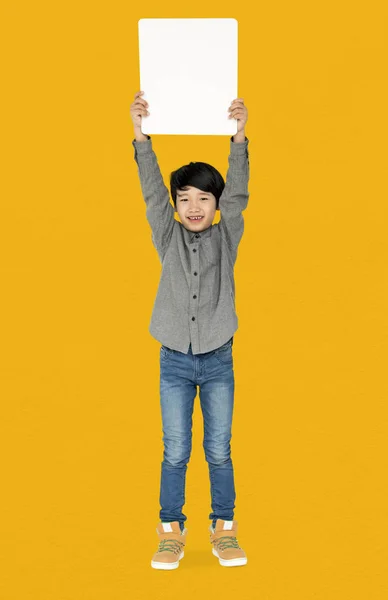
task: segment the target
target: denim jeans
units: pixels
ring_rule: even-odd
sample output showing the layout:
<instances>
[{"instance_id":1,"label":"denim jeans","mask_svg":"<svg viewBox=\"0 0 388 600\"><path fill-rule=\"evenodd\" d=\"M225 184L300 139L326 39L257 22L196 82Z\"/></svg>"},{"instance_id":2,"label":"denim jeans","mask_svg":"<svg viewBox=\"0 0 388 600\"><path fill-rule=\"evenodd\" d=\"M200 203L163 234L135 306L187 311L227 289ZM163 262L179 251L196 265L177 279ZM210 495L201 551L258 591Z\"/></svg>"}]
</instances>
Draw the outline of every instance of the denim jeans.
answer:
<instances>
[{"instance_id":1,"label":"denim jeans","mask_svg":"<svg viewBox=\"0 0 388 600\"><path fill-rule=\"evenodd\" d=\"M162 345L160 349L160 397L162 416L164 451L161 469L160 500L161 509L159 515L162 522L178 521L182 530L187 517L183 514L182 509L185 502L185 488L187 465L190 458L192 446L192 419L194 403L199 385L199 394L204 423L203 447L209 470L211 501L212 511L209 516L214 527L217 519L233 520L236 496L230 443L234 400L234 378L232 349L233 337L227 342L213 351L196 355L192 354L191 343L187 355Z\"/></svg>"}]
</instances>

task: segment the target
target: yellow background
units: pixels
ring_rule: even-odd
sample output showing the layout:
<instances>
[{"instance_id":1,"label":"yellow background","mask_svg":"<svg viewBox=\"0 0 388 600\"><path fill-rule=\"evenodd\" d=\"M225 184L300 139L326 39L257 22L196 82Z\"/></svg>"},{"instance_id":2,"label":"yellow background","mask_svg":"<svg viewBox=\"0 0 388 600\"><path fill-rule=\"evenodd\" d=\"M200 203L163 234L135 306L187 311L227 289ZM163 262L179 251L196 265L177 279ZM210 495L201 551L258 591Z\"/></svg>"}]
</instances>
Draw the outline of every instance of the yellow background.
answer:
<instances>
[{"instance_id":1,"label":"yellow background","mask_svg":"<svg viewBox=\"0 0 388 600\"><path fill-rule=\"evenodd\" d=\"M1 417L0 596L6 600L106 600L197 597L248 600L327 600L382 599L387 597L387 313L387 3L331 2L195 3L70 2L9 3L2 11L2 107L3 174L1 180ZM210 500L208 473L202 446L202 417L197 397L195 405L193 451L187 474L186 506L188 533L186 555L177 572L159 572L149 566L156 548L162 451L159 397L159 343L148 334L148 327L160 275L160 263L152 243L132 148L133 131L129 110L135 93L140 89L137 26L139 18L231 17L239 21L239 90L250 113L245 133L250 140L250 196L235 273L239 326L234 345L236 387L232 445L237 495L235 517L239 524L239 541L249 557L246 568L224 569L212 555L208 535ZM229 142L226 136L154 136L153 143L164 176L192 159L210 162L226 175ZM179 94L171 94L171 103L179 103Z\"/></svg>"}]
</instances>

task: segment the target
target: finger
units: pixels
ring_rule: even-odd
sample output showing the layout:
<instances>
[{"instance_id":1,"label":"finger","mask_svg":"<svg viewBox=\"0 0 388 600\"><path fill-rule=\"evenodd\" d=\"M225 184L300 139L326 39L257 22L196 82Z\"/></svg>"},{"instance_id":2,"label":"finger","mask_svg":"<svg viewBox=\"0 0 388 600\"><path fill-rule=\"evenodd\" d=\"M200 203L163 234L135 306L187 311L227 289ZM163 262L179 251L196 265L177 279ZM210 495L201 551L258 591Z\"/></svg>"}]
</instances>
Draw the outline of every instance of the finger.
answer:
<instances>
[{"instance_id":1,"label":"finger","mask_svg":"<svg viewBox=\"0 0 388 600\"><path fill-rule=\"evenodd\" d=\"M228 110L238 109L237 108L243 109L246 107L241 103L233 103L229 108Z\"/></svg>"},{"instance_id":2,"label":"finger","mask_svg":"<svg viewBox=\"0 0 388 600\"><path fill-rule=\"evenodd\" d=\"M134 102L148 102L145 99L140 97L139 93L135 95Z\"/></svg>"},{"instance_id":3,"label":"finger","mask_svg":"<svg viewBox=\"0 0 388 600\"><path fill-rule=\"evenodd\" d=\"M145 103L148 107L148 103L144 98L140 98L140 95L144 94L144 91L140 91L136 93L134 98L136 99L134 101Z\"/></svg>"},{"instance_id":4,"label":"finger","mask_svg":"<svg viewBox=\"0 0 388 600\"><path fill-rule=\"evenodd\" d=\"M147 108L141 105L132 105L131 110L132 113L139 116L142 114L149 114L149 112L147 110Z\"/></svg>"},{"instance_id":5,"label":"finger","mask_svg":"<svg viewBox=\"0 0 388 600\"><path fill-rule=\"evenodd\" d=\"M238 107L231 110L230 114L234 114L237 111L242 114L248 115L248 112L246 108L245 107L241 108L242 107Z\"/></svg>"},{"instance_id":6,"label":"finger","mask_svg":"<svg viewBox=\"0 0 388 600\"><path fill-rule=\"evenodd\" d=\"M139 98L136 102L133 103L134 106L144 106L148 107L149 106L147 101Z\"/></svg>"}]
</instances>

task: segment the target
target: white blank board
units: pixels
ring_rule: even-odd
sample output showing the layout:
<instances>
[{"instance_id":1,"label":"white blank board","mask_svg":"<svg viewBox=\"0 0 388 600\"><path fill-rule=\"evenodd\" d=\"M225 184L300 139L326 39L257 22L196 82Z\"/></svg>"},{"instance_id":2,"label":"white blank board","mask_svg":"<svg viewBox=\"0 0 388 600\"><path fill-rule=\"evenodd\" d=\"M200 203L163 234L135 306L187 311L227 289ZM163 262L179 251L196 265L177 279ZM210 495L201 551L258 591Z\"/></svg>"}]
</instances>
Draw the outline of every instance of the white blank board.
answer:
<instances>
[{"instance_id":1,"label":"white blank board","mask_svg":"<svg viewBox=\"0 0 388 600\"><path fill-rule=\"evenodd\" d=\"M149 19L143 18L138 21L140 70L140 89L145 92L141 97L146 99L149 104L149 116L142 115L142 130L144 134L211 135L234 135L237 131L237 120L228 118L228 109L232 101L238 97L237 87L238 79L238 23L236 19L228 18L203 18Z\"/></svg>"}]
</instances>

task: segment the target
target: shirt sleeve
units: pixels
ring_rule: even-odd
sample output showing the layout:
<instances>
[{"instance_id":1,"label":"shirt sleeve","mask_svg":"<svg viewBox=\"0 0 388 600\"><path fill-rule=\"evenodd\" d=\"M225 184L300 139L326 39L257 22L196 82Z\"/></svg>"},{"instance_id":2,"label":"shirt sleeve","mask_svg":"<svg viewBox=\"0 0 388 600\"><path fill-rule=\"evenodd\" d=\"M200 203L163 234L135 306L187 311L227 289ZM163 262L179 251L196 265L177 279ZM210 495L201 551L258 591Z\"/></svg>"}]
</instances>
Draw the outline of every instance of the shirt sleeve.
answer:
<instances>
[{"instance_id":1,"label":"shirt sleeve","mask_svg":"<svg viewBox=\"0 0 388 600\"><path fill-rule=\"evenodd\" d=\"M134 157L138 167L138 171L143 197L146 204L146 217L151 228L152 236L152 241L162 261L172 235L174 224L174 209L169 199L169 192L163 180L154 150L153 151L151 136L147 135L147 140L142 142L138 142L134 139L132 143L134 147Z\"/></svg>"},{"instance_id":2,"label":"shirt sleeve","mask_svg":"<svg viewBox=\"0 0 388 600\"><path fill-rule=\"evenodd\" d=\"M235 262L237 255L237 249L243 234L244 228L244 220L242 212L247 207L249 195L248 189L249 173L249 154L248 149L249 139L246 137L244 142L238 143L233 142L233 136L230 139L230 153L228 158L229 166L225 183L225 187L219 200L219 207L221 215L219 223L219 227L221 235L225 240L232 253Z\"/></svg>"}]
</instances>

